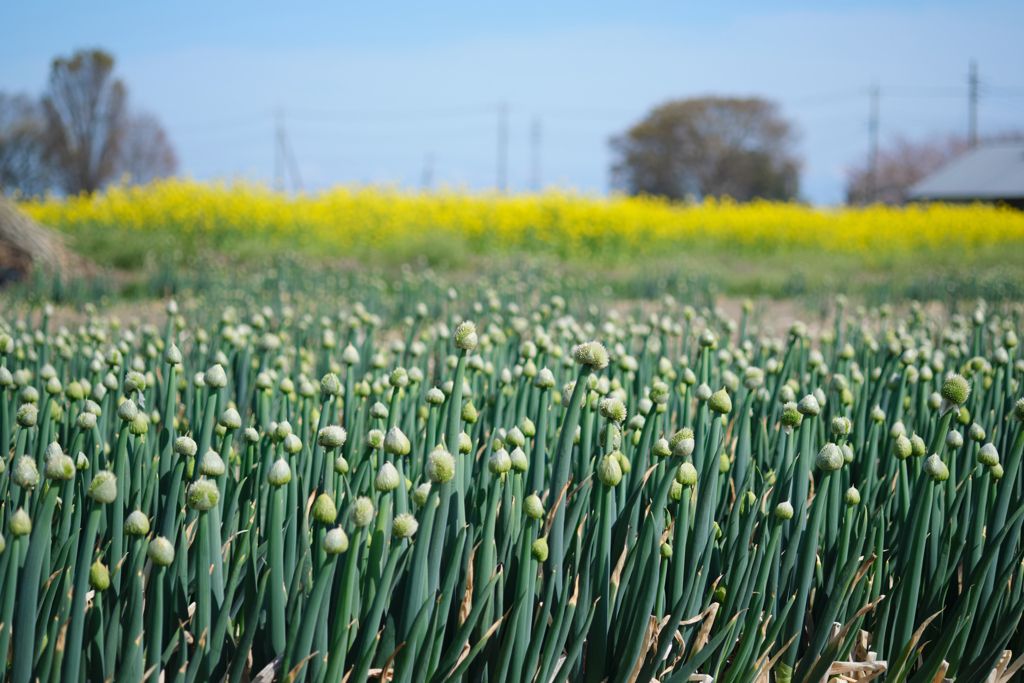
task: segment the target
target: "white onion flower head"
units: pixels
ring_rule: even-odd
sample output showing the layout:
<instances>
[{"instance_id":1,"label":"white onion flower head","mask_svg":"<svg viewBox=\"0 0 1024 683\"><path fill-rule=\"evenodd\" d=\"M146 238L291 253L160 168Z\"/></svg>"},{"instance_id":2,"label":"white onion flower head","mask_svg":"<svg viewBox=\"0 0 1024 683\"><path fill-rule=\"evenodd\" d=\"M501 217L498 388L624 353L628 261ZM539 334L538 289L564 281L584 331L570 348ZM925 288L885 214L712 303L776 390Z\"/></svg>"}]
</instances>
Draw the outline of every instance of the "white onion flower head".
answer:
<instances>
[{"instance_id":1,"label":"white onion flower head","mask_svg":"<svg viewBox=\"0 0 1024 683\"><path fill-rule=\"evenodd\" d=\"M475 324L470 321L464 321L455 328L453 335L453 343L455 347L461 350L470 351L474 350L478 343L478 338Z\"/></svg>"},{"instance_id":2,"label":"white onion flower head","mask_svg":"<svg viewBox=\"0 0 1024 683\"><path fill-rule=\"evenodd\" d=\"M606 348L600 342L594 341L588 341L577 346L573 354L577 363L581 365L587 365L593 370L598 371L607 367L610 361L610 357Z\"/></svg>"}]
</instances>

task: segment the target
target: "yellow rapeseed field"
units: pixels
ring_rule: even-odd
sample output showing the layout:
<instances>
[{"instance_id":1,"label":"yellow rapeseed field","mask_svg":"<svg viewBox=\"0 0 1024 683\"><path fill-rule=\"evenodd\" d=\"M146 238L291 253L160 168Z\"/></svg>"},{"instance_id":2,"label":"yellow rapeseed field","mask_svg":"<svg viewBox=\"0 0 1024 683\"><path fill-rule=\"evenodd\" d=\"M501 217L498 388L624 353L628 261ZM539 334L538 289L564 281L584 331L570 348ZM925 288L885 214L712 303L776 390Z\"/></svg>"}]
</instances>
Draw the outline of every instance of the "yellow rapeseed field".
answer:
<instances>
[{"instance_id":1,"label":"yellow rapeseed field","mask_svg":"<svg viewBox=\"0 0 1024 683\"><path fill-rule=\"evenodd\" d=\"M1024 244L1024 212L985 205L937 204L905 207L827 208L791 203L713 201L690 204L643 197L599 196L552 189L539 194L475 193L451 189L421 192L386 186L338 186L321 192L291 196L252 181L202 182L186 179L167 179L140 186L114 185L95 195L29 200L22 205L35 219L73 235L89 229L176 233L188 240L212 240L223 246L233 239L254 239L285 243L332 256L431 240L456 240L475 253L522 249L567 257L666 254L665 250L701 246L769 253L799 249L859 255L869 259L914 251L955 249L968 256L975 249L1014 242Z\"/></svg>"}]
</instances>

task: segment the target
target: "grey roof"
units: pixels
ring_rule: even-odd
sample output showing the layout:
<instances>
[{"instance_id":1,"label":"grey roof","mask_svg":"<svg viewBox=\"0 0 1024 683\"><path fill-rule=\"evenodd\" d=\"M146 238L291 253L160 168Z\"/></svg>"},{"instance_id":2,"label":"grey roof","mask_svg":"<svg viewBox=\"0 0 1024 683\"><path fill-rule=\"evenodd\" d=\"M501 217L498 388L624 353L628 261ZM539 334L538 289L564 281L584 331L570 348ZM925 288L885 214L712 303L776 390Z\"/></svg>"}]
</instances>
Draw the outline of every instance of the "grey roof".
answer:
<instances>
[{"instance_id":1,"label":"grey roof","mask_svg":"<svg viewBox=\"0 0 1024 683\"><path fill-rule=\"evenodd\" d=\"M976 199L987 200L1024 198L1024 143L1016 143L978 147L928 176L910 188L907 195L909 199L966 200Z\"/></svg>"}]
</instances>

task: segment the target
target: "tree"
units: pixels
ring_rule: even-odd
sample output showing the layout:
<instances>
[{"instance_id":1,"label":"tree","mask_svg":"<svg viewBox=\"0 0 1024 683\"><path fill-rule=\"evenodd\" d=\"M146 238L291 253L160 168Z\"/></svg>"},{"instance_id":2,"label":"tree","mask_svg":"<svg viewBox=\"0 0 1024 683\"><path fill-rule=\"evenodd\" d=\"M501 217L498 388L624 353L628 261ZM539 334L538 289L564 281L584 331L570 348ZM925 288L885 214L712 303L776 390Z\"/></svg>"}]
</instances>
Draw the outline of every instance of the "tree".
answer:
<instances>
[{"instance_id":1,"label":"tree","mask_svg":"<svg viewBox=\"0 0 1024 683\"><path fill-rule=\"evenodd\" d=\"M47 90L42 101L44 159L52 169L58 185L67 193L92 192L128 173L135 182L146 182L157 176L173 174L177 167L176 155L163 128L153 115L130 111L126 86L114 74L114 57L100 50L80 50L69 58L59 57L53 61Z\"/></svg>"},{"instance_id":2,"label":"tree","mask_svg":"<svg viewBox=\"0 0 1024 683\"><path fill-rule=\"evenodd\" d=\"M131 117L127 123L126 131L121 142L118 166L119 172L128 174L131 182L143 184L149 182L155 178L174 174L177 169L177 157L160 122L152 114L143 113Z\"/></svg>"},{"instance_id":3,"label":"tree","mask_svg":"<svg viewBox=\"0 0 1024 683\"><path fill-rule=\"evenodd\" d=\"M52 170L44 159L44 127L40 104L26 94L12 95L0 92L0 195L8 188L16 188L25 194L41 193L52 183Z\"/></svg>"},{"instance_id":4,"label":"tree","mask_svg":"<svg viewBox=\"0 0 1024 683\"><path fill-rule=\"evenodd\" d=\"M655 109L642 121L610 142L614 157L612 172L612 185L631 194L649 194L681 199L690 193L703 198L728 196L741 201L755 199L791 199L797 196L800 164L793 150L796 136L792 124L781 117L777 104L760 98L728 98L706 97L668 102Z\"/></svg>"},{"instance_id":5,"label":"tree","mask_svg":"<svg viewBox=\"0 0 1024 683\"><path fill-rule=\"evenodd\" d=\"M913 141L903 136L895 136L889 145L878 151L873 175L868 162L848 167L846 171L846 189L847 203L853 205L863 205L871 203L902 204L910 187L969 150L968 140L965 136L947 135L933 137L919 141ZM985 137L982 143L1021 141L1024 137L1020 131L1008 131Z\"/></svg>"},{"instance_id":6,"label":"tree","mask_svg":"<svg viewBox=\"0 0 1024 683\"><path fill-rule=\"evenodd\" d=\"M116 166L127 121L127 93L124 84L113 76L114 58L101 50L80 50L70 58L57 57L52 63L49 86L43 102L46 125L46 155L57 170L64 190L70 194L82 191L93 192L116 176Z\"/></svg>"}]
</instances>

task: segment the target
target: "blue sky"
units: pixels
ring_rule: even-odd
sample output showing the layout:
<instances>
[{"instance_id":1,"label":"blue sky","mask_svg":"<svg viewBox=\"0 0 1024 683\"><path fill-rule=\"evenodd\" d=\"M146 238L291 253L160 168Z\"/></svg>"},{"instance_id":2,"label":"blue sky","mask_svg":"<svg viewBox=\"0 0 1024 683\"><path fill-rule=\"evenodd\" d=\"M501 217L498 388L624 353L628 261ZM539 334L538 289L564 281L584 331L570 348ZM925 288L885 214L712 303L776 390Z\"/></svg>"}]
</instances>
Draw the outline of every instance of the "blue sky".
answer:
<instances>
[{"instance_id":1,"label":"blue sky","mask_svg":"<svg viewBox=\"0 0 1024 683\"><path fill-rule=\"evenodd\" d=\"M184 0L175 3L34 1L3 0L5 21L0 28L0 90L42 93L52 56L98 45L113 52L134 104L161 117L179 153L182 171L198 178L244 176L272 178L274 111L283 107L289 138L305 188L321 188L339 182L394 182L418 187L429 155L433 182L483 189L495 185L499 102L509 105L509 183L514 190L530 188L530 127L541 120L541 182L599 192L608 191L609 137L640 119L653 106L672 98L709 94L765 96L777 100L799 129L803 196L820 203L842 200L844 168L867 155L868 86L877 81L882 87L881 122L882 142L899 133L914 138L967 130L967 63L977 58L983 85L980 133L1024 127L1024 42L1019 39L1024 3L983 0L979 2L644 2L294 2Z\"/></svg>"}]
</instances>

